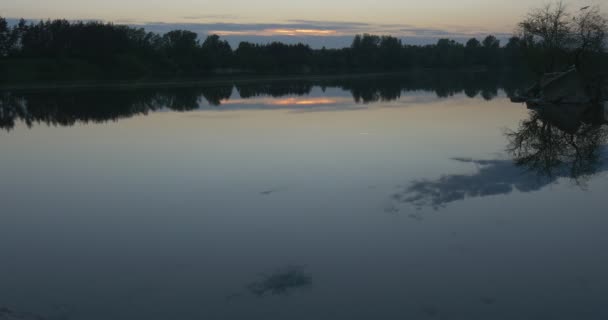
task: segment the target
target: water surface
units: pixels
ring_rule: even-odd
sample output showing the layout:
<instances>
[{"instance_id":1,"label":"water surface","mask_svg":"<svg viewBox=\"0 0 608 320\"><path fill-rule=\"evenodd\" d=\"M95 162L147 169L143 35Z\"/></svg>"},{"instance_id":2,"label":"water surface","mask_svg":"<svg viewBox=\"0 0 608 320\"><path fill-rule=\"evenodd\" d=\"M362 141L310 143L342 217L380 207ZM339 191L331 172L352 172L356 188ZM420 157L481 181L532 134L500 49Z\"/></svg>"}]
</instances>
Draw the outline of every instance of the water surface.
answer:
<instances>
[{"instance_id":1,"label":"water surface","mask_svg":"<svg viewBox=\"0 0 608 320\"><path fill-rule=\"evenodd\" d=\"M507 96L524 83L494 75L449 75L262 83L233 86L90 91L3 92L0 108L0 192L1 196L0 233L0 319L43 317L47 319L536 319L608 319L608 242L606 204L606 126L572 117L566 125L550 114L528 110L524 105L511 103Z\"/></svg>"}]
</instances>

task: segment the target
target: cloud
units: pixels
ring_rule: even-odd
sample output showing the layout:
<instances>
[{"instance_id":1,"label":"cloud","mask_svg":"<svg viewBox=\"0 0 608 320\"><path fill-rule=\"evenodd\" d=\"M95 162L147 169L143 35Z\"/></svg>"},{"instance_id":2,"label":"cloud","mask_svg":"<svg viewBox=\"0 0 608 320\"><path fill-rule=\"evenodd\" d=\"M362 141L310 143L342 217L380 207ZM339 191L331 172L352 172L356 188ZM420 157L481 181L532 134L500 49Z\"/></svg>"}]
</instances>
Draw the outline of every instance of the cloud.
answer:
<instances>
[{"instance_id":1,"label":"cloud","mask_svg":"<svg viewBox=\"0 0 608 320\"><path fill-rule=\"evenodd\" d=\"M289 20L283 23L240 23L220 22L198 23L177 23L149 22L139 25L150 31L162 33L177 29L184 29L199 33L203 37L209 34L217 34L225 38L234 46L238 46L238 42L245 41L268 43L274 41L279 41L287 43L306 43L315 48L320 48L324 46L330 48L339 48L349 46L354 35L365 33L385 35L391 35L399 38L405 43L415 45L435 44L439 38L449 38L459 42L465 42L472 37L482 38L489 34L493 34L501 40L505 40L511 35L503 32L484 32L477 28L448 28L450 29L420 27L404 24L374 24L359 22L337 21Z\"/></svg>"},{"instance_id":2,"label":"cloud","mask_svg":"<svg viewBox=\"0 0 608 320\"><path fill-rule=\"evenodd\" d=\"M350 30L360 28L364 29L372 26L368 23L358 22L332 21L313 20L292 19L287 21L289 23L293 23L313 25L336 29L348 29Z\"/></svg>"},{"instance_id":3,"label":"cloud","mask_svg":"<svg viewBox=\"0 0 608 320\"><path fill-rule=\"evenodd\" d=\"M313 36L320 37L337 35L338 31L334 30L324 29L305 29L283 28L273 28L275 29L252 30L242 30L238 31L232 30L211 30L207 33L216 34L222 36L262 36L266 37L281 36Z\"/></svg>"},{"instance_id":4,"label":"cloud","mask_svg":"<svg viewBox=\"0 0 608 320\"><path fill-rule=\"evenodd\" d=\"M121 24L132 24L137 23L137 21L133 19L118 19L113 21L116 23Z\"/></svg>"},{"instance_id":5,"label":"cloud","mask_svg":"<svg viewBox=\"0 0 608 320\"><path fill-rule=\"evenodd\" d=\"M143 22L132 19L120 19L112 22L145 28L148 32L165 33L176 29L189 30L198 33L202 39L210 34L217 34L227 39L234 48L242 41L265 43L279 41L291 44L300 43L305 43L314 48L340 48L349 46L354 35L365 33L383 35L390 35L400 38L405 44L418 45L435 44L439 38L449 38L459 42L465 42L472 37L482 38L491 33L504 42L512 35L508 33L487 31L482 28L457 26L431 27L424 27L405 24L377 24L361 22L294 19L279 23L250 23L228 22L199 22L195 20L238 20L238 16L226 14L193 14L182 18L193 22L174 23L150 21ZM10 24L16 23L18 19L8 19ZM81 19L88 22L90 19Z\"/></svg>"},{"instance_id":6,"label":"cloud","mask_svg":"<svg viewBox=\"0 0 608 320\"><path fill-rule=\"evenodd\" d=\"M405 34L411 37L424 37L436 39L439 38L448 38L456 40L463 39L468 39L473 37L480 38L485 38L486 36L491 34L500 39L504 39L509 38L513 34L501 32L479 31L477 29L469 30L451 30L435 28L428 28L408 27L399 29L399 34Z\"/></svg>"},{"instance_id":7,"label":"cloud","mask_svg":"<svg viewBox=\"0 0 608 320\"><path fill-rule=\"evenodd\" d=\"M453 33L445 30L435 29L421 28L417 28L412 27L408 28L403 28L398 31L400 31L413 36L446 36L453 35Z\"/></svg>"},{"instance_id":8,"label":"cloud","mask_svg":"<svg viewBox=\"0 0 608 320\"><path fill-rule=\"evenodd\" d=\"M198 15L190 15L181 17L182 19L187 20L211 20L215 19L222 20L232 20L237 19L240 17L239 16L231 14L200 14Z\"/></svg>"}]
</instances>

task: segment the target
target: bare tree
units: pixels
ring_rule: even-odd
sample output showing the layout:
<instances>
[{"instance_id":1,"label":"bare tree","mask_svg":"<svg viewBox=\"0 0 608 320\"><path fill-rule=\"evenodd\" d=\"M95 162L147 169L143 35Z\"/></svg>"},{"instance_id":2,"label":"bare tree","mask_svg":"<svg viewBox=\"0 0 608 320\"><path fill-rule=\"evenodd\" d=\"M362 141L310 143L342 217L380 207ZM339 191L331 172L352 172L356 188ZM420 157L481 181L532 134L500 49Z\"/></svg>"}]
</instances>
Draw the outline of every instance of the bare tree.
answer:
<instances>
[{"instance_id":1,"label":"bare tree","mask_svg":"<svg viewBox=\"0 0 608 320\"><path fill-rule=\"evenodd\" d=\"M608 18L601 13L599 6L595 6L593 7L585 7L581 9L579 15L574 17L571 25L571 29L575 50L575 60L576 64L580 64L580 59L587 53L597 53L604 52L608 43Z\"/></svg>"},{"instance_id":2,"label":"bare tree","mask_svg":"<svg viewBox=\"0 0 608 320\"><path fill-rule=\"evenodd\" d=\"M569 47L572 41L571 34L571 16L567 11L566 5L561 1L552 4L548 4L538 9L531 11L525 19L519 23L519 29L520 37L526 40L530 46L538 46L544 50L549 59L548 69L552 71L555 67L558 54Z\"/></svg>"},{"instance_id":3,"label":"bare tree","mask_svg":"<svg viewBox=\"0 0 608 320\"><path fill-rule=\"evenodd\" d=\"M572 13L563 2L559 1L531 11L527 16L518 26L519 37L524 40L527 46L541 49L544 56L547 60L547 71L554 71L557 66L557 61L559 57L566 55L569 61L579 65L584 55L588 53L600 53L605 52L607 44L608 28L608 18L603 14L598 6L586 6Z\"/></svg>"},{"instance_id":4,"label":"bare tree","mask_svg":"<svg viewBox=\"0 0 608 320\"><path fill-rule=\"evenodd\" d=\"M528 15L525 20L519 23L520 30L523 34L523 38L528 38L533 37L535 42L539 43L546 48L565 48L570 40L569 37L571 32L570 27L570 15L567 11L566 5L562 1L552 4L548 4L538 9L531 11Z\"/></svg>"}]
</instances>

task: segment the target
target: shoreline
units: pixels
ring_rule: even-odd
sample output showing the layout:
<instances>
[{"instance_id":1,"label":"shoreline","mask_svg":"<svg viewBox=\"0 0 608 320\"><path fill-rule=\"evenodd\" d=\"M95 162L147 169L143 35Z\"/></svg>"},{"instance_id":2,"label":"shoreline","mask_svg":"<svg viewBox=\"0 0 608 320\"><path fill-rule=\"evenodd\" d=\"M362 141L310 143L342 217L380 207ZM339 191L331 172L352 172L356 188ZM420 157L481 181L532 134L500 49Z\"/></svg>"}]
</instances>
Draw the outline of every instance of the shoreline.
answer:
<instances>
[{"instance_id":1,"label":"shoreline","mask_svg":"<svg viewBox=\"0 0 608 320\"><path fill-rule=\"evenodd\" d=\"M236 84L247 84L259 82L298 81L317 81L341 79L351 79L396 76L410 74L418 72L430 72L479 73L491 72L488 70L470 70L416 69L407 71L383 72L357 73L344 73L332 75L326 75L322 74L314 75L286 75L282 76L274 75L257 75L249 76L245 75L227 76L219 76L197 79L170 79L164 80L156 79L136 80L94 81L96 80L56 82L46 83L38 82L34 83L0 84L0 92L13 91L37 91L60 90L85 90L90 89L113 90L121 90L155 88L196 87L200 86L205 87L209 87Z\"/></svg>"}]
</instances>

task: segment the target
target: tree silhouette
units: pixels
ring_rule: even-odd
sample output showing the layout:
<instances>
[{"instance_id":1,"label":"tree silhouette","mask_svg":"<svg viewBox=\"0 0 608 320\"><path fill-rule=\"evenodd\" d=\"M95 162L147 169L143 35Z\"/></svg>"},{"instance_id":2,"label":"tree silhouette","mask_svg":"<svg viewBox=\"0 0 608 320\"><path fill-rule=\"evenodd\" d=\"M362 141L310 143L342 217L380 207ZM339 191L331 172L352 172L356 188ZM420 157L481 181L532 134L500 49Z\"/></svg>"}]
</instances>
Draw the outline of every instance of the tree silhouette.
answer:
<instances>
[{"instance_id":1,"label":"tree silhouette","mask_svg":"<svg viewBox=\"0 0 608 320\"><path fill-rule=\"evenodd\" d=\"M287 44L276 42L261 45L242 41L234 51L227 41L216 35L209 35L201 42L196 33L185 30L174 30L162 35L148 32L143 29L94 21L51 20L27 23L23 20L11 28L5 19L0 17L0 81L75 79L126 79L169 76L198 77L227 72L266 74L340 73L378 71L398 71L416 68L460 68L467 67L499 69L514 68L527 65L538 70L545 69L545 64L560 65L554 61L582 60L591 66L588 70L596 70L598 65L608 65L605 50L606 21L597 8L576 16L573 22L563 20L568 16L559 6L533 12L520 25L521 35L510 39L505 47L501 47L498 39L491 35L480 41L473 38L462 44L451 39L439 39L436 44L422 46L403 44L400 39L387 35L381 36L368 34L356 35L349 47L340 49L313 49L304 44ZM571 47L564 45L566 39L580 48L573 59ZM556 31L546 31L547 20L559 23ZM562 35L567 30L569 37Z\"/></svg>"},{"instance_id":2,"label":"tree silhouette","mask_svg":"<svg viewBox=\"0 0 608 320\"><path fill-rule=\"evenodd\" d=\"M211 70L215 68L226 68L230 66L232 58L232 50L230 46L227 41L220 40L220 37L217 35L209 35L203 43L201 47L202 51L202 57L203 65L206 70Z\"/></svg>"},{"instance_id":3,"label":"tree silhouette","mask_svg":"<svg viewBox=\"0 0 608 320\"><path fill-rule=\"evenodd\" d=\"M585 120L575 115L552 115L543 110L531 111L530 118L522 122L519 128L515 131L508 131L506 135L509 141L507 150L513 157L516 165L527 168L542 176L550 177L567 175L580 182L584 182L585 178L593 174L603 160L601 147L608 142L608 129L601 121ZM559 113L562 111L550 111ZM557 105L552 108L559 108Z\"/></svg>"},{"instance_id":4,"label":"tree silhouette","mask_svg":"<svg viewBox=\"0 0 608 320\"><path fill-rule=\"evenodd\" d=\"M9 40L10 42L10 30L7 22L5 18L0 17L0 57L4 57L8 55L9 50L11 46Z\"/></svg>"}]
</instances>

